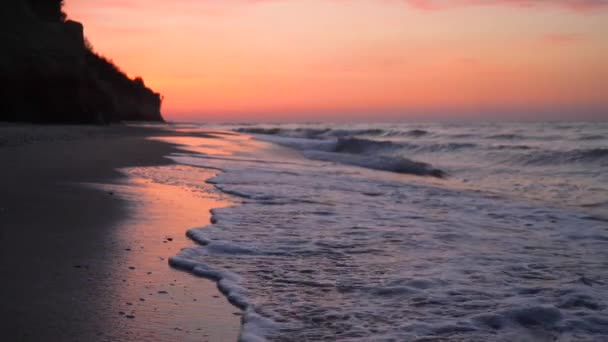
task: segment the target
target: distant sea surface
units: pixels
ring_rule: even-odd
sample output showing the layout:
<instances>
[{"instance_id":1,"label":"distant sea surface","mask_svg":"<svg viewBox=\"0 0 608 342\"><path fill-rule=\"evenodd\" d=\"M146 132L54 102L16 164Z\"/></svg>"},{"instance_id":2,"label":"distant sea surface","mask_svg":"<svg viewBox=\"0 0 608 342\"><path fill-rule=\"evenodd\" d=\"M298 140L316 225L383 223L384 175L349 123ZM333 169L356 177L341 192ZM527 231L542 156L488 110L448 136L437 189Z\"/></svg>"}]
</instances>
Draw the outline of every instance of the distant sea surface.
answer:
<instances>
[{"instance_id":1,"label":"distant sea surface","mask_svg":"<svg viewBox=\"0 0 608 342\"><path fill-rule=\"evenodd\" d=\"M608 338L608 123L509 123L319 124L247 124L215 126L177 125L175 129L196 131L216 128L253 136L253 140L227 134L217 135L234 147L234 153L223 155L182 152L171 157L179 163L222 170L212 181L219 190L241 199L242 204L213 211L214 225L187 233L202 246L185 250L170 260L173 265L219 281L219 287L233 303L245 310L242 340L303 341L309 340L382 341L598 341ZM240 153L237 146L267 146L257 150ZM190 150L205 147L206 141L188 142Z\"/></svg>"}]
</instances>

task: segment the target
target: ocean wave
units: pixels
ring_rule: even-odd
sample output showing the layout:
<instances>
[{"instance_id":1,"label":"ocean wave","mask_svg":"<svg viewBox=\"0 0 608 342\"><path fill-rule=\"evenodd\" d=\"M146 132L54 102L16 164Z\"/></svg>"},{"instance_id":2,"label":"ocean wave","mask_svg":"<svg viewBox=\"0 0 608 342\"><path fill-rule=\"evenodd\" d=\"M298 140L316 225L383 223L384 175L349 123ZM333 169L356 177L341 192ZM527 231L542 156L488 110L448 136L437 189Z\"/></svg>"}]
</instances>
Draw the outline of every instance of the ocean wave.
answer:
<instances>
[{"instance_id":1,"label":"ocean wave","mask_svg":"<svg viewBox=\"0 0 608 342\"><path fill-rule=\"evenodd\" d=\"M482 145L468 142L430 143L425 144L406 142L397 142L385 140L372 140L353 137L349 138L339 138L333 147L324 144L324 151L343 153L382 156L388 157L408 153L443 153L458 152L470 150L487 151L503 151L507 153L520 151L526 153L509 158L520 164L533 165L552 165L574 163L603 163L608 162L608 148L577 149L565 151L548 150L524 144L508 145Z\"/></svg>"},{"instance_id":2,"label":"ocean wave","mask_svg":"<svg viewBox=\"0 0 608 342\"><path fill-rule=\"evenodd\" d=\"M426 130L418 129L414 129L410 130L387 130L382 132L381 136L386 137L395 137L399 136L408 137L421 137L429 135L433 134L432 133Z\"/></svg>"},{"instance_id":3,"label":"ocean wave","mask_svg":"<svg viewBox=\"0 0 608 342\"><path fill-rule=\"evenodd\" d=\"M414 130L413 130L406 132L407 135L414 136L421 136L428 135L429 133L428 131L416 129Z\"/></svg>"},{"instance_id":4,"label":"ocean wave","mask_svg":"<svg viewBox=\"0 0 608 342\"><path fill-rule=\"evenodd\" d=\"M402 150L420 148L420 145L354 138L343 138L324 140L270 136L261 140L300 150L305 157L312 159L350 165L377 170L399 173L442 178L446 176L445 172L429 164L409 159L400 155Z\"/></svg>"},{"instance_id":5,"label":"ocean wave","mask_svg":"<svg viewBox=\"0 0 608 342\"><path fill-rule=\"evenodd\" d=\"M171 265L214 280L230 301L244 310L241 340L352 341L388 340L405 341L424 340L451 341L523 340L530 341L569 340L598 341L608 333L608 319L606 315L606 269L600 261L606 258L604 222L584 219L567 211L480 193L412 183L363 173L346 173L332 165L281 163L244 163L237 160L192 158L186 160L194 165L225 170L211 181L222 192L243 194L247 199L240 205L213 210L213 225L188 232L201 246L185 249L169 261ZM362 154L307 151L333 158L370 158Z\"/></svg>"},{"instance_id":6,"label":"ocean wave","mask_svg":"<svg viewBox=\"0 0 608 342\"><path fill-rule=\"evenodd\" d=\"M402 151L425 152L450 152L454 151L478 148L479 145L472 143L456 143L452 142L448 143L417 144L408 142L397 142L384 140L372 140L357 138L342 138L337 141L334 151L344 153L360 153L364 154L377 153L388 153L402 150Z\"/></svg>"},{"instance_id":7,"label":"ocean wave","mask_svg":"<svg viewBox=\"0 0 608 342\"><path fill-rule=\"evenodd\" d=\"M516 134L497 134L495 135L491 135L486 137L487 139L506 140L522 139L526 139L526 137Z\"/></svg>"},{"instance_id":8,"label":"ocean wave","mask_svg":"<svg viewBox=\"0 0 608 342\"><path fill-rule=\"evenodd\" d=\"M401 143L396 143L389 141L383 141L371 140L356 138L342 138L337 141L332 152L356 154L366 154L382 152L390 152L405 148L413 148L417 147L416 145Z\"/></svg>"},{"instance_id":9,"label":"ocean wave","mask_svg":"<svg viewBox=\"0 0 608 342\"><path fill-rule=\"evenodd\" d=\"M381 129L356 129L352 130L344 129L333 129L324 133L325 137L329 136L334 137L347 137L360 135L375 136L384 136L387 132Z\"/></svg>"},{"instance_id":10,"label":"ocean wave","mask_svg":"<svg viewBox=\"0 0 608 342\"><path fill-rule=\"evenodd\" d=\"M479 136L478 134L466 133L459 133L457 134L447 134L446 137L452 139L475 139L479 138Z\"/></svg>"},{"instance_id":11,"label":"ocean wave","mask_svg":"<svg viewBox=\"0 0 608 342\"><path fill-rule=\"evenodd\" d=\"M608 139L608 137L607 136L599 135L584 135L579 137L575 140L587 141L591 141L598 140Z\"/></svg>"},{"instance_id":12,"label":"ocean wave","mask_svg":"<svg viewBox=\"0 0 608 342\"><path fill-rule=\"evenodd\" d=\"M357 166L375 170L388 171L398 173L437 177L442 178L446 176L445 172L439 169L434 168L429 164L415 161L404 158L398 157L375 156L344 153L337 153L318 151L304 151L305 156L311 159L326 161Z\"/></svg>"},{"instance_id":13,"label":"ocean wave","mask_svg":"<svg viewBox=\"0 0 608 342\"><path fill-rule=\"evenodd\" d=\"M529 165L549 165L575 163L592 163L597 162L604 163L608 163L608 148L594 148L592 149L578 149L567 151L541 151L524 155L517 158L523 163Z\"/></svg>"},{"instance_id":14,"label":"ocean wave","mask_svg":"<svg viewBox=\"0 0 608 342\"><path fill-rule=\"evenodd\" d=\"M419 148L420 151L429 152L450 152L460 150L474 149L479 147L479 145L474 143L455 143L439 143L426 145Z\"/></svg>"},{"instance_id":15,"label":"ocean wave","mask_svg":"<svg viewBox=\"0 0 608 342\"><path fill-rule=\"evenodd\" d=\"M270 128L264 127L241 127L233 130L240 133L268 135L274 135L286 137L313 139L339 138L361 136L392 137L400 136L409 137L421 137L431 134L430 132L422 129L402 130L389 130L377 128L361 129L322 128L288 128L274 127Z\"/></svg>"},{"instance_id":16,"label":"ocean wave","mask_svg":"<svg viewBox=\"0 0 608 342\"><path fill-rule=\"evenodd\" d=\"M485 136L484 139L495 140L509 140L526 141L530 140L545 141L560 140L564 137L557 135L529 135L514 133L503 133L499 134L496 134Z\"/></svg>"},{"instance_id":17,"label":"ocean wave","mask_svg":"<svg viewBox=\"0 0 608 342\"><path fill-rule=\"evenodd\" d=\"M257 134L272 135L277 135L281 133L282 132L281 128L271 128L251 127L241 127L233 130L236 132L243 133Z\"/></svg>"},{"instance_id":18,"label":"ocean wave","mask_svg":"<svg viewBox=\"0 0 608 342\"><path fill-rule=\"evenodd\" d=\"M302 138L311 139L316 139L320 138L324 134L332 130L328 128L319 129L313 128L303 128L291 129L275 127L271 128L257 127L243 127L235 129L235 131L241 133L255 134L268 135L274 135L286 137Z\"/></svg>"},{"instance_id":19,"label":"ocean wave","mask_svg":"<svg viewBox=\"0 0 608 342\"><path fill-rule=\"evenodd\" d=\"M501 150L528 150L533 149L533 147L526 145L496 145L498 146L493 146L494 149Z\"/></svg>"}]
</instances>

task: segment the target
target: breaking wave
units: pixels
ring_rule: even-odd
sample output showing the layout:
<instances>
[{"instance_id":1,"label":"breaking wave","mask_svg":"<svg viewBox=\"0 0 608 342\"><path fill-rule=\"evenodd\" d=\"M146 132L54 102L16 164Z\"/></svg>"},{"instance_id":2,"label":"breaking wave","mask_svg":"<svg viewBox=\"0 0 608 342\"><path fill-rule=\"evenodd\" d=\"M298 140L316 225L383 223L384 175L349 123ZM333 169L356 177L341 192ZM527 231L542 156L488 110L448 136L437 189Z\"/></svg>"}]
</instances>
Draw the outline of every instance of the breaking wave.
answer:
<instances>
[{"instance_id":1,"label":"breaking wave","mask_svg":"<svg viewBox=\"0 0 608 342\"><path fill-rule=\"evenodd\" d=\"M234 130L237 132L251 134L278 135L282 136L312 139L322 139L330 137L364 136L371 136L386 137L397 136L420 137L430 135L431 132L420 129L414 129L403 131L399 130L373 129L350 129L328 128L284 128L274 127L270 128L262 127L241 127Z\"/></svg>"},{"instance_id":2,"label":"breaking wave","mask_svg":"<svg viewBox=\"0 0 608 342\"><path fill-rule=\"evenodd\" d=\"M306 158L379 170L425 176L442 177L449 175L450 181L460 182L474 189L482 189L525 198L575 206L586 210L593 206L595 214L608 218L608 209L605 199L608 194L608 153L608 126L603 123L570 123L566 125L549 123L476 123L355 124L345 125L318 123L314 124L299 124L251 125L229 128L242 133L252 134L256 139L270 142L296 149Z\"/></svg>"},{"instance_id":3,"label":"breaking wave","mask_svg":"<svg viewBox=\"0 0 608 342\"><path fill-rule=\"evenodd\" d=\"M566 151L541 151L525 155L520 157L521 162L532 165L547 165L558 164L581 163L594 163L599 162L608 163L608 148L594 148L592 149L578 149Z\"/></svg>"},{"instance_id":4,"label":"breaking wave","mask_svg":"<svg viewBox=\"0 0 608 342\"><path fill-rule=\"evenodd\" d=\"M417 129L409 130L357 129L335 129L326 128L322 129L302 128L291 129L281 128L244 127L236 129L238 132L276 137L277 139L261 138L267 140L301 150L315 150L345 154L352 154L372 156L383 160L382 164L386 164L388 158L397 158L396 163L404 159L409 160L408 154L413 155L424 153L446 153L464 151L476 151L480 153L489 153L495 151L530 151L529 153L521 154L494 156L496 162L510 161L522 165L551 165L569 163L591 163L608 161L608 148L599 148L564 150L550 150L551 145L541 148L522 143L531 140L548 141L554 139L553 135L533 137L520 134L508 133L489 135L475 139L475 134L460 134L457 139L466 137L477 142L460 142L450 141L455 135L449 135L450 139L443 139L427 141L421 141L417 138L432 135L429 131ZM583 141L593 141L603 139L602 135L584 135L573 139ZM480 143L483 139L515 142L511 144L502 144ZM307 153L311 156L323 155L323 160L330 160L328 156L324 154ZM414 140L394 139L396 136L414 138ZM345 157L335 157L340 160L351 160ZM389 167L387 171L393 171L394 167ZM377 164L371 160L368 164ZM360 166L366 163L356 162ZM292 138L283 140L279 138ZM372 167L378 169L382 167Z\"/></svg>"},{"instance_id":5,"label":"breaking wave","mask_svg":"<svg viewBox=\"0 0 608 342\"><path fill-rule=\"evenodd\" d=\"M338 139L310 139L271 136L268 140L297 148L310 160L305 163L293 155L267 154L216 158L185 153L171 156L178 163L224 170L209 182L225 193L240 197L240 205L212 210L212 226L190 230L187 235L201 245L185 249L169 260L172 266L215 280L230 302L243 310L241 341L531 341L598 341L608 334L608 275L606 268L608 235L604 221L587 218L571 211L489 194L482 191L464 191L443 186L444 182L415 182L372 172L354 172L347 166L321 163L317 159L372 168L369 163L390 163L399 158L388 155L402 151L402 142L373 141L354 137ZM409 160L405 165L408 170L422 166ZM531 151L513 151L526 155Z\"/></svg>"},{"instance_id":6,"label":"breaking wave","mask_svg":"<svg viewBox=\"0 0 608 342\"><path fill-rule=\"evenodd\" d=\"M335 153L319 151L306 151L303 155L313 159L351 165L377 170L424 176L431 176L441 178L447 175L444 171L434 168L430 164L414 161L404 158L396 157L370 156L351 154Z\"/></svg>"}]
</instances>

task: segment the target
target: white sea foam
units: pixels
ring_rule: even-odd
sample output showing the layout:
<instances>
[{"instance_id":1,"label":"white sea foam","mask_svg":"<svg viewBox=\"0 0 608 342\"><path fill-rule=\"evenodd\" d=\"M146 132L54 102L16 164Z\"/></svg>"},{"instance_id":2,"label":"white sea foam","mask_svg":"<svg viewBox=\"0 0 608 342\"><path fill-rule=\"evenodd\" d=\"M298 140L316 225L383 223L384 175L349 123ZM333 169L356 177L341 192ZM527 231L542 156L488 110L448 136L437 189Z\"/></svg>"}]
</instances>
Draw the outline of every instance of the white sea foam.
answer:
<instances>
[{"instance_id":1,"label":"white sea foam","mask_svg":"<svg viewBox=\"0 0 608 342\"><path fill-rule=\"evenodd\" d=\"M605 220L589 219L588 215L484 192L457 189L392 177L382 173L317 160L285 159L281 153L262 153L258 155L218 158L193 154L178 154L172 158L180 163L225 170L211 181L221 190L240 198L242 205L213 210L213 226L190 230L188 234L202 246L184 250L171 260L172 265L215 280L231 302L244 310L242 341L287 340L411 341L429 339L448 341L556 341L598 341L608 334L608 313L605 299L608 294L608 227Z\"/></svg>"}]
</instances>

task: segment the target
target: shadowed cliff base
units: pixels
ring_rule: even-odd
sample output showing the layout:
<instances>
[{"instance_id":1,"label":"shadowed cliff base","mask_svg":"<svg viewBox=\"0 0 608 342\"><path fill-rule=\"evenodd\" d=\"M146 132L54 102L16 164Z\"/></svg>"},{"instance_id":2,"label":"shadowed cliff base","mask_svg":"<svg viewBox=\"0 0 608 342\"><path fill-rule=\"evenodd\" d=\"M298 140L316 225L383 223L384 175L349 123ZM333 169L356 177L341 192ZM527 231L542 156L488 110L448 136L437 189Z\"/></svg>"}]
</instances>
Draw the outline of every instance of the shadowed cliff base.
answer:
<instances>
[{"instance_id":1,"label":"shadowed cliff base","mask_svg":"<svg viewBox=\"0 0 608 342\"><path fill-rule=\"evenodd\" d=\"M160 112L162 97L147 87L141 77L131 79L110 60L96 53L84 37L82 24L66 19L66 15L61 11L63 0L18 0L4 4L0 17L0 44L2 48L0 54L0 121L50 123L95 123L104 124L121 121L164 121Z\"/></svg>"}]
</instances>

